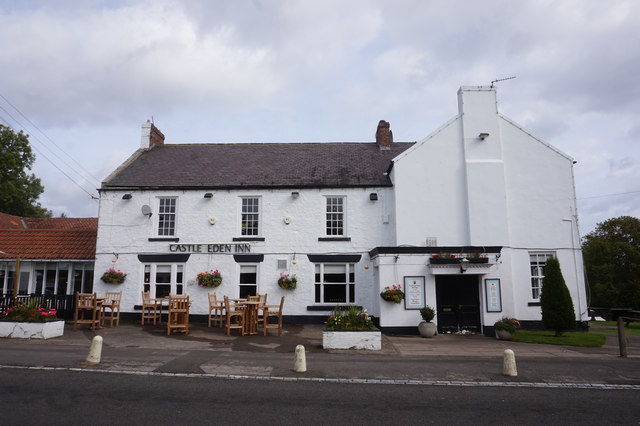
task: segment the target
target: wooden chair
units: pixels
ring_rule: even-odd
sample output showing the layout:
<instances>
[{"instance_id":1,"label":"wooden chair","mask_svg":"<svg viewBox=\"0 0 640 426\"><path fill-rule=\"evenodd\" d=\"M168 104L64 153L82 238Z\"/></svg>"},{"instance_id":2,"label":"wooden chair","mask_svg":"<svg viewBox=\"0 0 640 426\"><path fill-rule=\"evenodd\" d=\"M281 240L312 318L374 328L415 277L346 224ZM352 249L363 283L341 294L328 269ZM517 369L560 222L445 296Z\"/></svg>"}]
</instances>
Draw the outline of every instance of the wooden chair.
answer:
<instances>
[{"instance_id":1,"label":"wooden chair","mask_svg":"<svg viewBox=\"0 0 640 426\"><path fill-rule=\"evenodd\" d=\"M264 335L267 336L268 330L270 328L277 328L279 337L282 333L282 318L283 308L285 297L286 296L282 296L281 301L279 305L265 305L262 307L263 313L263 323ZM269 317L277 317L277 323L273 324L269 324Z\"/></svg>"},{"instance_id":2,"label":"wooden chair","mask_svg":"<svg viewBox=\"0 0 640 426\"><path fill-rule=\"evenodd\" d=\"M238 329L243 337L245 334L245 328L244 323L245 315L243 309L237 306L232 308L230 304L228 296L224 296L224 303L226 312L225 319L225 334L230 337L230 329ZM234 319L236 320L234 323Z\"/></svg>"},{"instance_id":3,"label":"wooden chair","mask_svg":"<svg viewBox=\"0 0 640 426\"><path fill-rule=\"evenodd\" d=\"M184 332L187 336L189 333L189 311L190 303L188 295L182 295L170 294L169 297L168 316L167 329L167 335L170 335L173 330Z\"/></svg>"},{"instance_id":4,"label":"wooden chair","mask_svg":"<svg viewBox=\"0 0 640 426\"><path fill-rule=\"evenodd\" d=\"M150 296L150 291L145 291L147 292L142 292L142 309L141 324L144 325L145 319L150 320L152 319L155 326L157 319L160 324L161 323L162 315L162 303L163 299L157 298L152 299Z\"/></svg>"},{"instance_id":5,"label":"wooden chair","mask_svg":"<svg viewBox=\"0 0 640 426\"><path fill-rule=\"evenodd\" d=\"M95 330L95 328L100 326L100 309L96 294L97 293L82 293L76 292L76 305L74 315L74 331L77 331L77 324L89 324L91 330ZM84 318L87 313L88 317Z\"/></svg>"},{"instance_id":6,"label":"wooden chair","mask_svg":"<svg viewBox=\"0 0 640 426\"><path fill-rule=\"evenodd\" d=\"M107 291L101 306L102 311L101 314L101 325L104 325L106 319L110 321L110 327L113 327L113 322L115 321L117 326L119 326L120 311L120 307L122 292L111 292ZM107 309L109 312L109 316L107 316Z\"/></svg>"},{"instance_id":7,"label":"wooden chair","mask_svg":"<svg viewBox=\"0 0 640 426\"><path fill-rule=\"evenodd\" d=\"M225 311L224 301L217 300L216 293L208 293L209 305L209 310L208 327L211 328L212 324L216 324L221 328L223 327L224 317L224 309Z\"/></svg>"}]
</instances>

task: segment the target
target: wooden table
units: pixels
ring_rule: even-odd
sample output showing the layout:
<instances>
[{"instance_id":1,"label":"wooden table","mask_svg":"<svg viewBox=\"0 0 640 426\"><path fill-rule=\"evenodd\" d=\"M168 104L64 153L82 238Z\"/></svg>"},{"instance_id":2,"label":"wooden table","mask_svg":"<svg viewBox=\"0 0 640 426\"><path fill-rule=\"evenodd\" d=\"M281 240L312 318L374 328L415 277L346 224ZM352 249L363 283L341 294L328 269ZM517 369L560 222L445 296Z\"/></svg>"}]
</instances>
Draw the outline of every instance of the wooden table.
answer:
<instances>
[{"instance_id":1,"label":"wooden table","mask_svg":"<svg viewBox=\"0 0 640 426\"><path fill-rule=\"evenodd\" d=\"M244 312L244 328L245 334L253 335L257 335L258 321L258 316L259 308L262 302L256 301L245 301L241 303L245 307Z\"/></svg>"}]
</instances>

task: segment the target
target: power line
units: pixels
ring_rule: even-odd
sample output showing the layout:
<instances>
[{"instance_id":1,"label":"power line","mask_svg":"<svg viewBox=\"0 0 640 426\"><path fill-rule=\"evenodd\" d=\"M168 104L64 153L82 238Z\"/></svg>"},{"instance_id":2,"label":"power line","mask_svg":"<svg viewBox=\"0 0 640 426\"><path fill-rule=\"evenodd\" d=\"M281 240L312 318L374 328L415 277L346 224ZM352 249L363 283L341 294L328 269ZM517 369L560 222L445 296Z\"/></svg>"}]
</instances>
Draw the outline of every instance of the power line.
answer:
<instances>
[{"instance_id":1,"label":"power line","mask_svg":"<svg viewBox=\"0 0 640 426\"><path fill-rule=\"evenodd\" d=\"M634 190L636 191L623 192L619 193L615 193L599 195L586 197L577 198L578 200L582 200L599 198L615 196L626 195L635 194L640 193L640 190Z\"/></svg>"},{"instance_id":2,"label":"power line","mask_svg":"<svg viewBox=\"0 0 640 426\"><path fill-rule=\"evenodd\" d=\"M54 162L49 158L40 150L33 144L33 149L35 150L43 157L61 173L77 186L84 192L92 199L96 199L94 195L90 193L85 189L76 181L65 172ZM9 117L21 127L25 130L23 125L5 109L1 105L0 107L5 113L9 115ZM37 137L33 137L41 143ZM69 165L65 163L67 166Z\"/></svg>"},{"instance_id":3,"label":"power line","mask_svg":"<svg viewBox=\"0 0 640 426\"><path fill-rule=\"evenodd\" d=\"M94 183L99 186L100 179L94 176L87 170L77 161L63 149L58 145L46 134L34 123L19 109L4 96L0 92L0 97L16 111L30 124L36 129L57 148L86 173L92 178L94 179ZM56 154L54 151L47 147L56 157L71 169L74 169ZM42 143L36 136L35 138L41 143ZM46 146L43 142L43 147ZM23 128L26 126L22 126Z\"/></svg>"}]
</instances>

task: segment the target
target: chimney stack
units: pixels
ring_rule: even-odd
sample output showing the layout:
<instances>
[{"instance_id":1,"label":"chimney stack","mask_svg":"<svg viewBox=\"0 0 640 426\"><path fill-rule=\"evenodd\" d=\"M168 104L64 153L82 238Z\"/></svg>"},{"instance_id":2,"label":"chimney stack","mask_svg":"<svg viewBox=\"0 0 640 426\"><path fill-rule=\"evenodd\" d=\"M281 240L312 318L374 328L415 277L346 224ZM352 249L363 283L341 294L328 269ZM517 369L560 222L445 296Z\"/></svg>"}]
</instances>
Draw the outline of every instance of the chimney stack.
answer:
<instances>
[{"instance_id":1,"label":"chimney stack","mask_svg":"<svg viewBox=\"0 0 640 426\"><path fill-rule=\"evenodd\" d=\"M380 120L377 128L376 135L376 142L380 149L386 149L386 150L390 149L390 146L393 141L393 137L392 133L390 129L390 123L384 120Z\"/></svg>"},{"instance_id":2,"label":"chimney stack","mask_svg":"<svg viewBox=\"0 0 640 426\"><path fill-rule=\"evenodd\" d=\"M165 135L149 120L142 125L142 129L141 148L145 148L148 149L154 146L159 146L164 144Z\"/></svg>"}]
</instances>

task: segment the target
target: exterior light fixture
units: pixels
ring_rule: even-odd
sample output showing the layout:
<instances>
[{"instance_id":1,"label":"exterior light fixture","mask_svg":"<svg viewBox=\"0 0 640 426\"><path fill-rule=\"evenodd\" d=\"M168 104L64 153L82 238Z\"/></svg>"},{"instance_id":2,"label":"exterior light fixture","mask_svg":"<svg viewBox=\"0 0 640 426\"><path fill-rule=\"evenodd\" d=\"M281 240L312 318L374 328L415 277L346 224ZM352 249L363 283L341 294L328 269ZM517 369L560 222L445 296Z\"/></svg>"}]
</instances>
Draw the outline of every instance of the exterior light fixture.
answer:
<instances>
[{"instance_id":1,"label":"exterior light fixture","mask_svg":"<svg viewBox=\"0 0 640 426\"><path fill-rule=\"evenodd\" d=\"M460 265L460 269L461 273L464 273L467 269L470 261L465 257L461 259Z\"/></svg>"},{"instance_id":2,"label":"exterior light fixture","mask_svg":"<svg viewBox=\"0 0 640 426\"><path fill-rule=\"evenodd\" d=\"M489 133L483 132L482 134L481 132L478 136L480 140L485 140L489 135Z\"/></svg>"},{"instance_id":3,"label":"exterior light fixture","mask_svg":"<svg viewBox=\"0 0 640 426\"><path fill-rule=\"evenodd\" d=\"M295 191L291 192L291 194L292 198L296 199L299 198L300 195L298 191Z\"/></svg>"},{"instance_id":4,"label":"exterior light fixture","mask_svg":"<svg viewBox=\"0 0 640 426\"><path fill-rule=\"evenodd\" d=\"M128 200L132 199L132 195L129 193L127 193L122 196L123 201L124 200Z\"/></svg>"},{"instance_id":5,"label":"exterior light fixture","mask_svg":"<svg viewBox=\"0 0 640 426\"><path fill-rule=\"evenodd\" d=\"M377 201L378 199L378 194L376 193L370 193L369 199L372 201Z\"/></svg>"},{"instance_id":6,"label":"exterior light fixture","mask_svg":"<svg viewBox=\"0 0 640 426\"><path fill-rule=\"evenodd\" d=\"M211 199L213 198L213 194L210 192L208 192L204 194L204 198L207 199Z\"/></svg>"}]
</instances>

